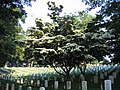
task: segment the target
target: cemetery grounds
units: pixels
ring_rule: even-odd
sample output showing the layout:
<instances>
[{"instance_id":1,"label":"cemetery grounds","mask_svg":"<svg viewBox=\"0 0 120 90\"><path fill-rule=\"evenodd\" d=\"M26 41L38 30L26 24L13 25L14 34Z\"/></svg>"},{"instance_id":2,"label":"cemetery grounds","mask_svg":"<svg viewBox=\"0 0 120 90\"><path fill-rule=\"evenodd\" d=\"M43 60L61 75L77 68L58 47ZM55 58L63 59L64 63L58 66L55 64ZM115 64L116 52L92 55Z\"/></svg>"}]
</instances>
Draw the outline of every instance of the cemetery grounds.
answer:
<instances>
[{"instance_id":1,"label":"cemetery grounds","mask_svg":"<svg viewBox=\"0 0 120 90\"><path fill-rule=\"evenodd\" d=\"M55 72L53 68L47 67L42 67L38 68L32 67L14 67L8 68L10 67L3 67L5 68L0 68L0 90L6 90L6 85L8 84L10 89L14 83L14 90L19 90L20 85L23 88L20 90L44 90L44 89L40 89L40 87L45 87L45 89L46 90L67 90L67 85L65 84L69 81L64 77L59 75ZM84 90L105 90L105 80L111 80L111 90L120 90L120 76L119 78L120 72L120 66L118 65L100 65L96 66L91 65L93 66L88 66L87 68L84 77L82 74L78 73L77 69L72 71L71 72L71 76L72 74L70 81L69 79L71 85L69 90L83 90L82 87L82 81L86 81L87 85L87 88L86 85ZM57 80L57 85L55 88L55 83ZM73 72L76 72L76 74L73 74ZM28 89L30 87L33 89ZM45 83L45 82L47 82L46 86ZM107 86L108 88L110 87L108 86Z\"/></svg>"}]
</instances>

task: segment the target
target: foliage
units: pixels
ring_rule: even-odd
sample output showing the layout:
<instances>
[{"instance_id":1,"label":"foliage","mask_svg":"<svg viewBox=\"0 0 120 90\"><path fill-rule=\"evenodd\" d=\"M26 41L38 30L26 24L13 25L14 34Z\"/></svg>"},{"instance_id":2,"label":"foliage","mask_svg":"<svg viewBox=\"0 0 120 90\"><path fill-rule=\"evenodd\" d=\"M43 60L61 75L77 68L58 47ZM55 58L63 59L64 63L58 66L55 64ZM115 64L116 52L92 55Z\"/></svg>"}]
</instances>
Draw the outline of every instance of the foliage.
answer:
<instances>
[{"instance_id":1,"label":"foliage","mask_svg":"<svg viewBox=\"0 0 120 90\"><path fill-rule=\"evenodd\" d=\"M18 22L20 20L24 21L25 16L26 18L26 13L24 9L24 5L30 5L30 1L28 0L0 0L0 49L1 47L0 52L0 61L3 63L0 63L0 66L4 66L6 62L11 62L12 59L14 59L16 47L14 46L16 46L15 43L16 36L20 35L17 33L21 32L20 26Z\"/></svg>"},{"instance_id":2,"label":"foliage","mask_svg":"<svg viewBox=\"0 0 120 90\"><path fill-rule=\"evenodd\" d=\"M27 39L26 40L28 44L26 49L25 52L29 54L25 55L27 58L28 56L27 60L33 59L37 61L39 65L49 65L55 69L59 74L66 76L69 78L71 70L76 67L80 68L82 73L84 73L84 69L83 71L82 69L86 68L86 64L93 60L95 60L95 58L88 53L89 51L87 47L87 43L85 46L86 38L86 37L84 33L83 32L86 28L86 24L91 21L92 16L90 16L86 13L83 12L83 14L78 13L78 17L77 15L69 16L71 15L60 16L60 14L62 11L63 6L56 6L54 2L48 2L48 9L52 12L48 14L53 21L52 23L47 23L49 22L43 23L41 19L36 19L36 27L31 27L28 31ZM64 72L60 73L62 72L57 71L56 67L58 67ZM87 19L88 17L88 21ZM42 33L39 33L40 32Z\"/></svg>"},{"instance_id":3,"label":"foliage","mask_svg":"<svg viewBox=\"0 0 120 90\"><path fill-rule=\"evenodd\" d=\"M95 21L89 24L88 25L88 29L90 30L94 30L99 31L97 30L103 29L105 34L105 38L106 42L104 43L107 43L111 49L108 50L107 48L106 51L109 51L109 56L113 62L118 63L119 63L120 55L119 51L120 49L119 45L120 43L120 30L119 32L120 24L120 4L119 0L94 0L90 1L92 0L85 0L86 4L90 5L92 9L94 6L94 8L98 6L101 6L101 9L94 20Z\"/></svg>"}]
</instances>

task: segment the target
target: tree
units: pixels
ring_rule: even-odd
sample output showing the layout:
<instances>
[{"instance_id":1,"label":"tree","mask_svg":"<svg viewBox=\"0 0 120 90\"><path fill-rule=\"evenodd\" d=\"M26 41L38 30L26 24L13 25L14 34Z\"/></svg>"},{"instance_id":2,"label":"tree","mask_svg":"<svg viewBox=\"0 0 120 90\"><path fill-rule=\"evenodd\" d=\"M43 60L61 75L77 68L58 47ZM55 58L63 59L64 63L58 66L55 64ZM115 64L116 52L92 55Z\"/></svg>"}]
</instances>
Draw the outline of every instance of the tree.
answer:
<instances>
[{"instance_id":1,"label":"tree","mask_svg":"<svg viewBox=\"0 0 120 90\"><path fill-rule=\"evenodd\" d=\"M109 56L113 62L118 63L120 62L119 60L120 58L120 52L119 54L120 46L119 48L120 40L120 30L119 32L120 24L120 4L119 0L94 0L90 1L92 0L84 0L86 3L87 4L91 6L91 8L95 8L101 6L101 9L94 20L95 21L90 24L88 24L88 29L97 30L101 30L98 28L102 28L104 29L104 33L106 33L106 35L110 36L106 38L106 42L104 43L106 43L112 48L108 50L107 48L108 52L109 50Z\"/></svg>"},{"instance_id":2,"label":"tree","mask_svg":"<svg viewBox=\"0 0 120 90\"><path fill-rule=\"evenodd\" d=\"M1 60L0 66L4 66L6 62L12 62L10 61L14 60L15 53L16 51L15 38L21 30L22 29L18 29L19 26L20 28L19 22L18 24L19 20L20 20L24 21L24 17L26 17L26 13L24 9L24 5L27 4L25 5L30 5L30 4L29 0L21 0L23 1L19 0L0 0L0 49L1 47L0 52L0 62Z\"/></svg>"},{"instance_id":3,"label":"tree","mask_svg":"<svg viewBox=\"0 0 120 90\"><path fill-rule=\"evenodd\" d=\"M34 59L37 60L39 65L48 65L52 66L55 70L57 72L62 75L67 76L67 78L69 78L73 68L77 67L80 68L81 72L83 73L86 71L82 69L85 68L86 68L86 64L93 60L95 60L95 58L88 53L88 48L84 44L86 41L86 37L84 33L82 32L84 31L82 27L81 29L78 22L75 26L75 23L76 21L81 23L81 25L83 24L83 28L85 24L86 26L87 21L85 20L85 23L82 23L82 22L84 19L80 21L79 20L77 21L77 17L79 16L69 16L71 15L60 16L60 12L62 11L63 6L60 5L59 7L56 6L54 2L48 2L48 9L52 12L48 14L53 21L52 23L42 23L41 19L36 19L36 27L35 27L29 30L31 31L28 35L27 41L28 39L29 43L30 41L28 49L32 49L33 50L31 54L30 50L28 53L33 55ZM37 33L36 32L41 32L43 33L41 37L36 37L40 35L41 34ZM79 30L74 29L77 27ZM61 68L61 71L58 71L60 70ZM85 15L87 14L82 14ZM87 17L84 18L86 19ZM59 68L59 70L58 69L56 68ZM80 18L82 18L81 16ZM32 58L31 56L30 58ZM62 70L62 74L61 72Z\"/></svg>"}]
</instances>

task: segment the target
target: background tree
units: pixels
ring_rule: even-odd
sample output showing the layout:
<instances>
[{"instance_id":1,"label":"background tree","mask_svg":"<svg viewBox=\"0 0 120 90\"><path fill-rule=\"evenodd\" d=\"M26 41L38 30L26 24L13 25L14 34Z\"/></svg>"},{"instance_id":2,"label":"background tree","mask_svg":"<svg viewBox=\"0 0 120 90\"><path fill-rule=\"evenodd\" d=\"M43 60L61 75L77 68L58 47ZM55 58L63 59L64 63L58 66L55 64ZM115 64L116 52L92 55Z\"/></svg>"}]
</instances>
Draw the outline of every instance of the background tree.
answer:
<instances>
[{"instance_id":1,"label":"background tree","mask_svg":"<svg viewBox=\"0 0 120 90\"><path fill-rule=\"evenodd\" d=\"M93 1L89 0L84 0L86 3L87 4L91 6L91 9L94 8L101 6L101 11L100 9L99 13L97 13L96 19L93 20L95 21L90 24L88 24L88 29L91 30L100 30L100 28L102 28L108 37L106 38L106 42L104 43L107 43L111 49L107 50L109 49L106 49L106 51L108 50L109 52L109 59L110 57L112 61L116 63L119 63L120 55L119 51L120 49L119 45L120 43L120 30L119 32L120 24L120 1L118 0L92 0Z\"/></svg>"},{"instance_id":2,"label":"background tree","mask_svg":"<svg viewBox=\"0 0 120 90\"><path fill-rule=\"evenodd\" d=\"M14 40L15 42L15 37L19 34L16 34L20 32L20 29L17 28L21 25L18 24L19 20L20 20L24 21L24 17L26 17L26 13L24 9L24 6L22 5L30 5L30 0L21 0L23 1L19 0L0 0L0 49L1 47L0 52L0 62L1 60L0 66L4 66L7 61L10 62L15 59L14 58L14 57L16 53L15 54L16 48L16 46Z\"/></svg>"}]
</instances>

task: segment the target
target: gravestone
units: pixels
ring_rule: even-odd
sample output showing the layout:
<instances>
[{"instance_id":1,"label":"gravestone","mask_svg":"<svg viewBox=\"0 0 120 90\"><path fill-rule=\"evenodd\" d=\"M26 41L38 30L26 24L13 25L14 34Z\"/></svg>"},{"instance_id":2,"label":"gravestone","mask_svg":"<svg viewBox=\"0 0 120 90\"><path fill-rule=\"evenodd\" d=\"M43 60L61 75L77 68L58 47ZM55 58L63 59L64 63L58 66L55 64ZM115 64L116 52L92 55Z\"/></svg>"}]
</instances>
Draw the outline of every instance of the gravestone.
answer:
<instances>
[{"instance_id":1,"label":"gravestone","mask_svg":"<svg viewBox=\"0 0 120 90\"><path fill-rule=\"evenodd\" d=\"M39 90L45 90L45 88L44 87L40 87Z\"/></svg>"},{"instance_id":2,"label":"gravestone","mask_svg":"<svg viewBox=\"0 0 120 90\"><path fill-rule=\"evenodd\" d=\"M30 87L28 87L27 90L32 90L32 88Z\"/></svg>"},{"instance_id":3,"label":"gravestone","mask_svg":"<svg viewBox=\"0 0 120 90\"><path fill-rule=\"evenodd\" d=\"M20 81L21 80L17 79L17 83L20 83Z\"/></svg>"},{"instance_id":4,"label":"gravestone","mask_svg":"<svg viewBox=\"0 0 120 90\"><path fill-rule=\"evenodd\" d=\"M94 83L96 83L97 85L98 81L98 76L94 76Z\"/></svg>"},{"instance_id":5,"label":"gravestone","mask_svg":"<svg viewBox=\"0 0 120 90\"><path fill-rule=\"evenodd\" d=\"M47 88L48 86L48 80L45 80L44 83L44 87Z\"/></svg>"},{"instance_id":6,"label":"gravestone","mask_svg":"<svg viewBox=\"0 0 120 90\"><path fill-rule=\"evenodd\" d=\"M100 79L104 79L104 74L102 73L100 73Z\"/></svg>"},{"instance_id":7,"label":"gravestone","mask_svg":"<svg viewBox=\"0 0 120 90\"><path fill-rule=\"evenodd\" d=\"M107 71L105 71L104 74L106 77L108 75Z\"/></svg>"},{"instance_id":8,"label":"gravestone","mask_svg":"<svg viewBox=\"0 0 120 90\"><path fill-rule=\"evenodd\" d=\"M23 78L21 78L20 81L21 84L23 84Z\"/></svg>"},{"instance_id":9,"label":"gravestone","mask_svg":"<svg viewBox=\"0 0 120 90\"><path fill-rule=\"evenodd\" d=\"M105 80L104 82L105 86L105 90L112 90L111 81L112 80Z\"/></svg>"},{"instance_id":10,"label":"gravestone","mask_svg":"<svg viewBox=\"0 0 120 90\"><path fill-rule=\"evenodd\" d=\"M117 78L117 74L118 73L114 72L112 73L114 78L116 79Z\"/></svg>"},{"instance_id":11,"label":"gravestone","mask_svg":"<svg viewBox=\"0 0 120 90\"><path fill-rule=\"evenodd\" d=\"M47 78L48 82L50 79L49 75Z\"/></svg>"},{"instance_id":12,"label":"gravestone","mask_svg":"<svg viewBox=\"0 0 120 90\"><path fill-rule=\"evenodd\" d=\"M58 80L57 79L56 75L55 77L54 75L54 81Z\"/></svg>"},{"instance_id":13,"label":"gravestone","mask_svg":"<svg viewBox=\"0 0 120 90\"><path fill-rule=\"evenodd\" d=\"M18 88L18 90L22 90L22 87L21 84Z\"/></svg>"},{"instance_id":14,"label":"gravestone","mask_svg":"<svg viewBox=\"0 0 120 90\"><path fill-rule=\"evenodd\" d=\"M64 82L64 77L63 78L62 76L61 81Z\"/></svg>"},{"instance_id":15,"label":"gravestone","mask_svg":"<svg viewBox=\"0 0 120 90\"><path fill-rule=\"evenodd\" d=\"M111 83L114 84L114 78L111 74L109 77L109 80L111 80Z\"/></svg>"},{"instance_id":16,"label":"gravestone","mask_svg":"<svg viewBox=\"0 0 120 90\"><path fill-rule=\"evenodd\" d=\"M101 90L103 90L103 87L102 82L100 86Z\"/></svg>"},{"instance_id":17,"label":"gravestone","mask_svg":"<svg viewBox=\"0 0 120 90\"><path fill-rule=\"evenodd\" d=\"M54 81L54 89L58 89L58 81Z\"/></svg>"},{"instance_id":18,"label":"gravestone","mask_svg":"<svg viewBox=\"0 0 120 90\"><path fill-rule=\"evenodd\" d=\"M11 90L15 90L15 85L13 84L12 83Z\"/></svg>"},{"instance_id":19,"label":"gravestone","mask_svg":"<svg viewBox=\"0 0 120 90\"><path fill-rule=\"evenodd\" d=\"M42 77L42 81L44 81L44 77Z\"/></svg>"},{"instance_id":20,"label":"gravestone","mask_svg":"<svg viewBox=\"0 0 120 90\"><path fill-rule=\"evenodd\" d=\"M82 90L87 90L87 81L82 81Z\"/></svg>"},{"instance_id":21,"label":"gravestone","mask_svg":"<svg viewBox=\"0 0 120 90\"><path fill-rule=\"evenodd\" d=\"M40 80L37 80L37 86L40 86Z\"/></svg>"},{"instance_id":22,"label":"gravestone","mask_svg":"<svg viewBox=\"0 0 120 90\"><path fill-rule=\"evenodd\" d=\"M33 84L33 80L32 79L30 83L31 83L32 86Z\"/></svg>"},{"instance_id":23,"label":"gravestone","mask_svg":"<svg viewBox=\"0 0 120 90\"><path fill-rule=\"evenodd\" d=\"M9 84L7 82L6 86L6 90L9 90Z\"/></svg>"},{"instance_id":24,"label":"gravestone","mask_svg":"<svg viewBox=\"0 0 120 90\"><path fill-rule=\"evenodd\" d=\"M69 90L71 89L71 81L67 81L66 84L66 89Z\"/></svg>"},{"instance_id":25,"label":"gravestone","mask_svg":"<svg viewBox=\"0 0 120 90\"><path fill-rule=\"evenodd\" d=\"M80 77L81 81L85 81L85 76L84 78L83 74L80 74Z\"/></svg>"},{"instance_id":26,"label":"gravestone","mask_svg":"<svg viewBox=\"0 0 120 90\"><path fill-rule=\"evenodd\" d=\"M72 76L70 79L73 83L74 79Z\"/></svg>"}]
</instances>

